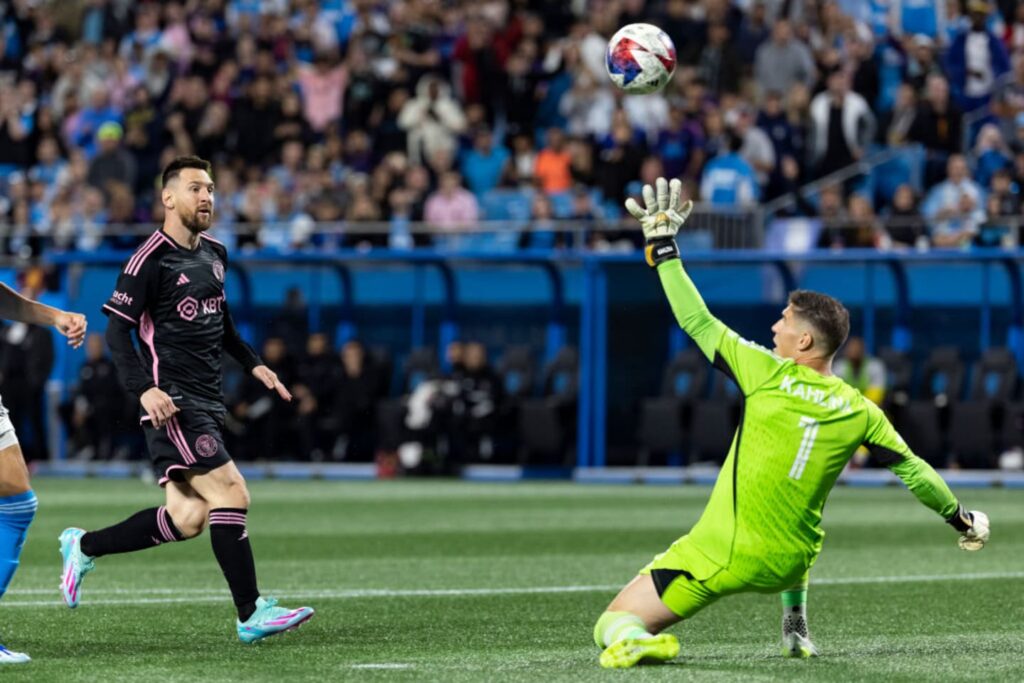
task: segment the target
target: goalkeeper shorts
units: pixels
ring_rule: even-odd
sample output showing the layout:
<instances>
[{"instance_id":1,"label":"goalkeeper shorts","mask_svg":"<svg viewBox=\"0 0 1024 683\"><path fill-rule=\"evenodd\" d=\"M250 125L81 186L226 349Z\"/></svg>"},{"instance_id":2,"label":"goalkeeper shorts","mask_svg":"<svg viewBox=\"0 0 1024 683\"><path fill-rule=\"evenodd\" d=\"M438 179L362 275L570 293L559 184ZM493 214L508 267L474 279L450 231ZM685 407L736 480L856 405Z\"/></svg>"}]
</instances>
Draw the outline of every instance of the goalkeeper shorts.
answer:
<instances>
[{"instance_id":1,"label":"goalkeeper shorts","mask_svg":"<svg viewBox=\"0 0 1024 683\"><path fill-rule=\"evenodd\" d=\"M640 570L639 574L651 576L662 602L674 613L682 619L689 618L721 597L744 592L777 592L791 588L800 581L791 581L775 586L760 586L736 577L729 570L713 563L684 536L675 542L667 551L656 556L652 562ZM806 584L806 572L802 580Z\"/></svg>"}]
</instances>

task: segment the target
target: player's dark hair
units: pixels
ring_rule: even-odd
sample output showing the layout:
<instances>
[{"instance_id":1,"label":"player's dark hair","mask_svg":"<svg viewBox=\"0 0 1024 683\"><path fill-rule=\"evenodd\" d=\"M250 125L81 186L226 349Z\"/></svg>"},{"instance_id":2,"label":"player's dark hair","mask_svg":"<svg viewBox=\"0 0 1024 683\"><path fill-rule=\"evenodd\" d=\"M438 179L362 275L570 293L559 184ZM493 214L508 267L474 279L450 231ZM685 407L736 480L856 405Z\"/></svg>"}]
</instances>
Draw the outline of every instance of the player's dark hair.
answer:
<instances>
[{"instance_id":1,"label":"player's dark hair","mask_svg":"<svg viewBox=\"0 0 1024 683\"><path fill-rule=\"evenodd\" d=\"M832 356L846 340L850 332L849 312L843 304L831 296L808 290L796 290L791 293L788 300L796 314L808 322L818 333L816 341L820 343L826 356Z\"/></svg>"},{"instance_id":2,"label":"player's dark hair","mask_svg":"<svg viewBox=\"0 0 1024 683\"><path fill-rule=\"evenodd\" d=\"M193 155L177 157L167 165L162 174L162 187L166 187L170 181L179 176L181 171L185 169L196 169L205 171L212 176L212 168L210 162Z\"/></svg>"}]
</instances>

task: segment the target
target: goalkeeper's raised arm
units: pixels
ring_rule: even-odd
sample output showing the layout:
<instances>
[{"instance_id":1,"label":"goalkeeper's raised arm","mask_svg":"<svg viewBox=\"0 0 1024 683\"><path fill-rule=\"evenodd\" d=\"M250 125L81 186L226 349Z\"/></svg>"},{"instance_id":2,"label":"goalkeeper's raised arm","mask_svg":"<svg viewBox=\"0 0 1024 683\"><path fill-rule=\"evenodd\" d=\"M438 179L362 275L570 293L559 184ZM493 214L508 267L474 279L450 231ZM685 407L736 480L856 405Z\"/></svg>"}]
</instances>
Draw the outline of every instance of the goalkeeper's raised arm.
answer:
<instances>
[{"instance_id":1,"label":"goalkeeper's raised arm","mask_svg":"<svg viewBox=\"0 0 1024 683\"><path fill-rule=\"evenodd\" d=\"M655 189L646 184L643 189L644 209L632 197L626 201L625 207L641 224L646 242L645 257L648 264L656 269L678 324L696 343L708 360L735 380L744 394L748 394L777 372L783 360L770 350L741 338L711 313L697 289L682 265L675 237L693 209L692 201L683 201L681 195L681 182L675 178L670 182L658 177Z\"/></svg>"}]
</instances>

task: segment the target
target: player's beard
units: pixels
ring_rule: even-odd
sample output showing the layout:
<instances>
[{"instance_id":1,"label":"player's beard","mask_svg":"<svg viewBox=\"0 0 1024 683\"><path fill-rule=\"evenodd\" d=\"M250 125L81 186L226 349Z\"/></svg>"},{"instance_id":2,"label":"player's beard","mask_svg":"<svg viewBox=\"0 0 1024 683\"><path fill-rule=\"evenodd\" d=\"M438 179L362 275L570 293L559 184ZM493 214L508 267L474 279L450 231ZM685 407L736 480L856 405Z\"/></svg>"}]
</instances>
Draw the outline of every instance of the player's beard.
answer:
<instances>
[{"instance_id":1,"label":"player's beard","mask_svg":"<svg viewBox=\"0 0 1024 683\"><path fill-rule=\"evenodd\" d=\"M183 225L193 234L198 234L207 230L212 226L213 214L213 210L211 206L208 210L209 211L208 218L201 218L198 209L194 211L189 215L181 214L181 220Z\"/></svg>"}]
</instances>

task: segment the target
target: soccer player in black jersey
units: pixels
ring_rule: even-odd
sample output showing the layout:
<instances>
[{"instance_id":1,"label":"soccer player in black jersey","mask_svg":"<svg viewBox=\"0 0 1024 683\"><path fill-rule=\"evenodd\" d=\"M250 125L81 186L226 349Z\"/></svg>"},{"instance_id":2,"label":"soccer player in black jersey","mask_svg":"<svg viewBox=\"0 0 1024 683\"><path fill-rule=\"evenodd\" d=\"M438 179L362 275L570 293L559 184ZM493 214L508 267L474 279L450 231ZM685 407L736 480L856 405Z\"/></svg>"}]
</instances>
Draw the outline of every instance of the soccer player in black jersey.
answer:
<instances>
[{"instance_id":1,"label":"soccer player in black jersey","mask_svg":"<svg viewBox=\"0 0 1024 683\"><path fill-rule=\"evenodd\" d=\"M225 412L221 387L221 351L226 351L250 373L286 401L292 396L250 346L242 340L231 317L224 287L228 260L225 246L204 234L212 225L215 202L209 163L196 157L179 157L164 169L161 198L165 211L164 224L126 261L113 294L103 308L108 317L107 339L122 383L139 397L143 411L141 422L159 483L165 489L166 505L146 509L111 527L91 532L69 527L60 536L63 560L62 591L65 603L74 609L79 601L83 577L94 568L94 559L105 555L130 552L196 537L209 524L213 551L227 581L238 612L237 633L242 642L252 642L298 626L313 615L312 608L286 609L260 596L245 520L250 501L245 481L226 450L221 433ZM136 330L140 343L138 352L132 340L131 331Z\"/></svg>"}]
</instances>

